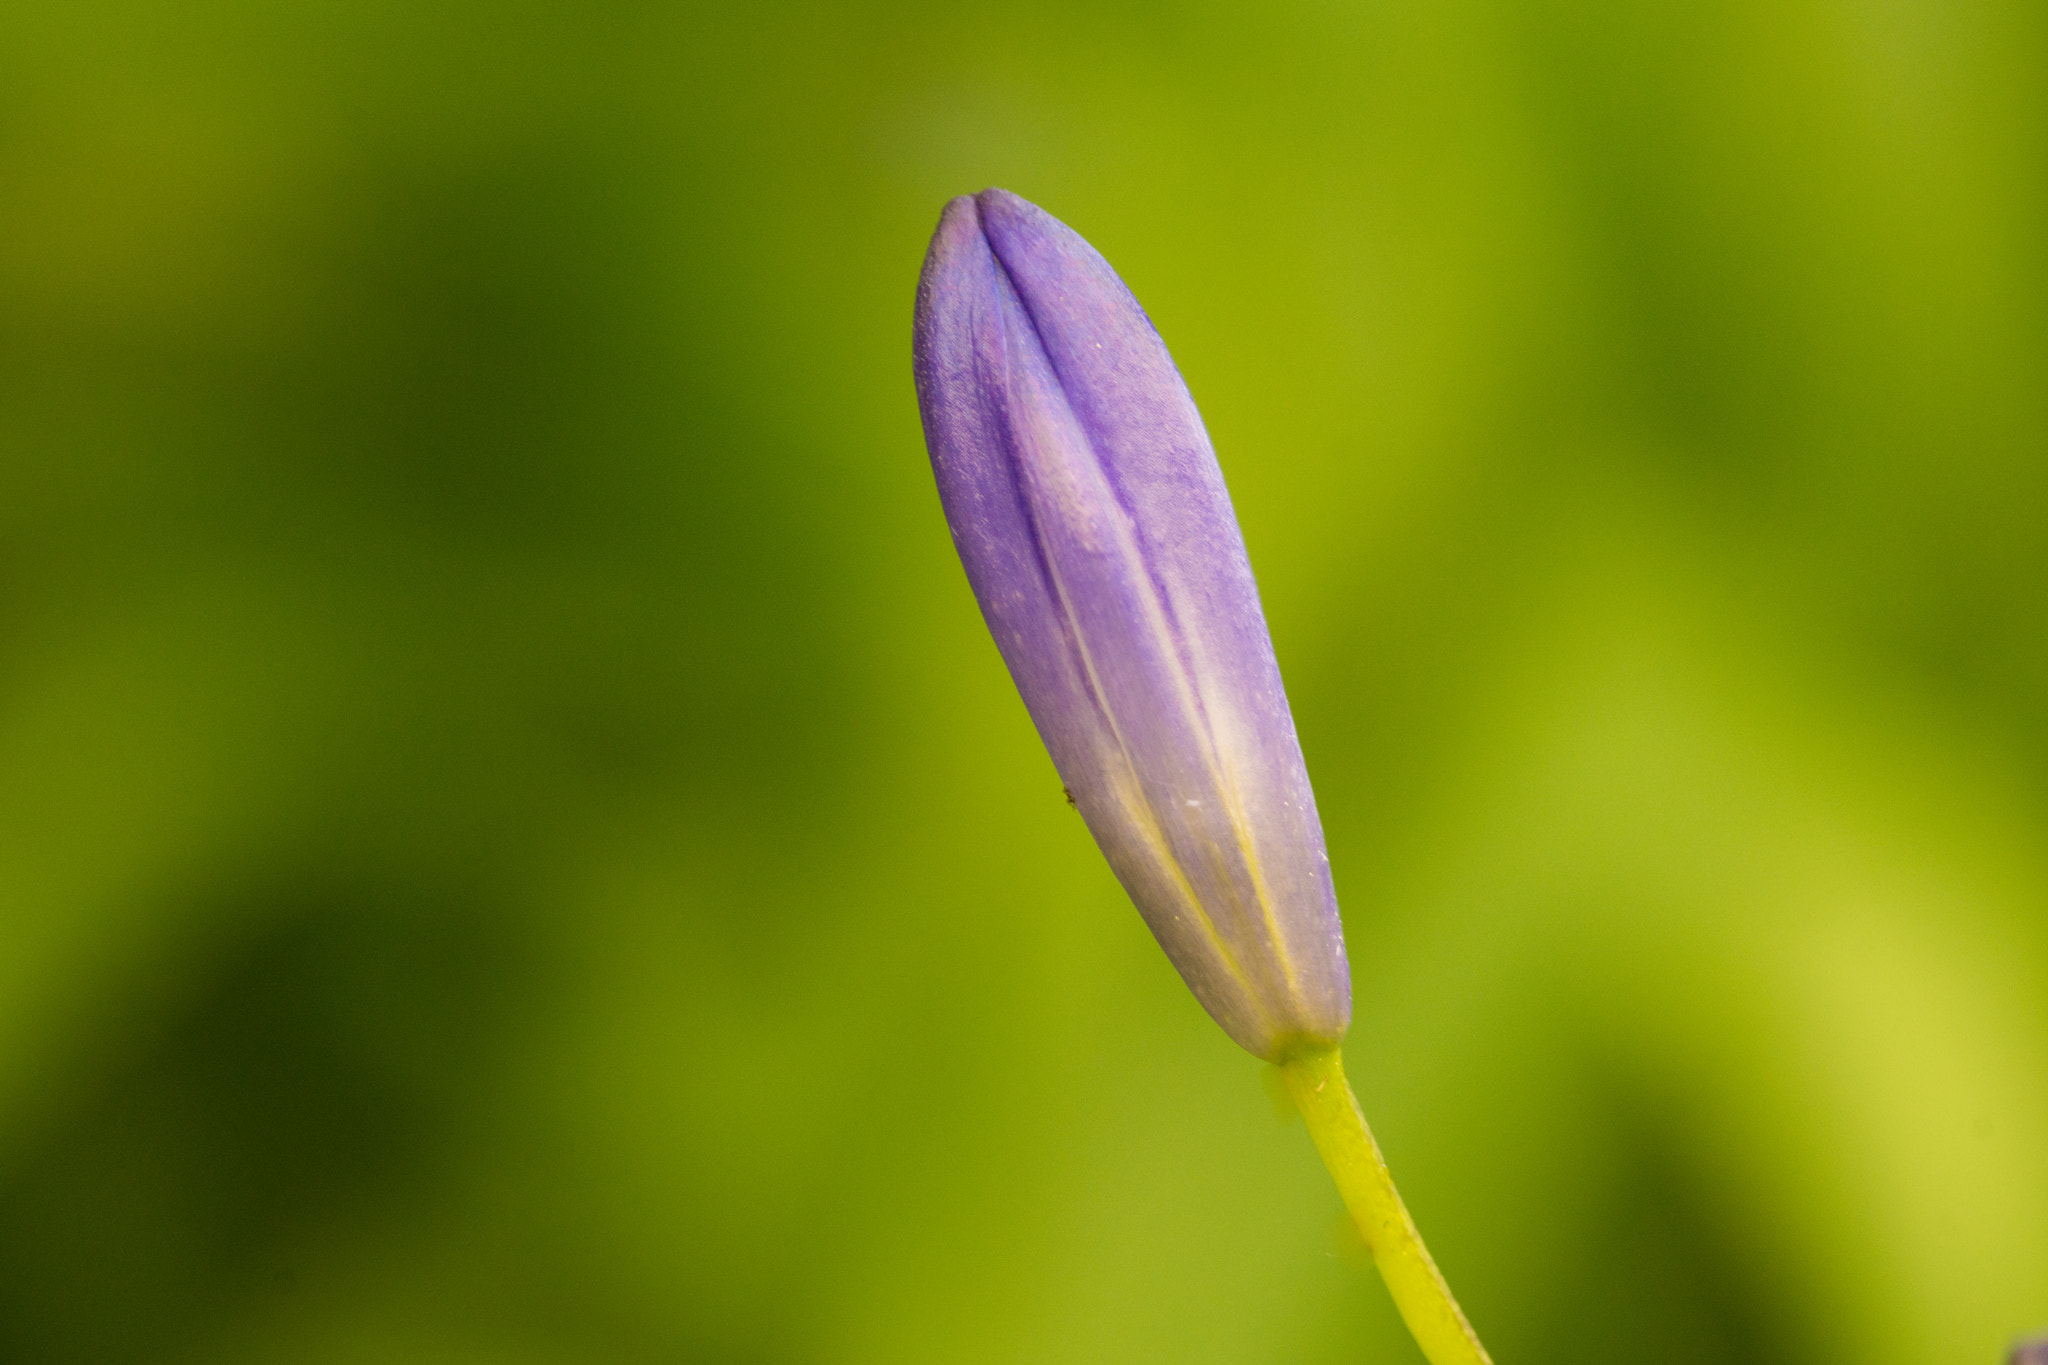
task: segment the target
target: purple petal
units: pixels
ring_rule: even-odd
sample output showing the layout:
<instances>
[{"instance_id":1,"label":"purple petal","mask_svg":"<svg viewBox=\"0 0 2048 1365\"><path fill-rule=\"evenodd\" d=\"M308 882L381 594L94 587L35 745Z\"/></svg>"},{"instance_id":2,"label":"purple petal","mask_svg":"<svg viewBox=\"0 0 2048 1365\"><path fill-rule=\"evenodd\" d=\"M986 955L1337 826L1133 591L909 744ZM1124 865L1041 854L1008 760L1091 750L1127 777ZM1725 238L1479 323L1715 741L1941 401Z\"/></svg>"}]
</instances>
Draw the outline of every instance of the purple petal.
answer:
<instances>
[{"instance_id":1,"label":"purple petal","mask_svg":"<svg viewBox=\"0 0 2048 1365\"><path fill-rule=\"evenodd\" d=\"M1016 196L993 189L946 206L920 284L913 352L924 424L946 518L987 622L1063 780L1120 880L1198 999L1239 1044L1266 1059L1341 1039L1349 1021L1349 975L1318 817L1248 562L1214 452L1186 387L1143 310L1104 260L1073 231Z\"/></svg>"}]
</instances>

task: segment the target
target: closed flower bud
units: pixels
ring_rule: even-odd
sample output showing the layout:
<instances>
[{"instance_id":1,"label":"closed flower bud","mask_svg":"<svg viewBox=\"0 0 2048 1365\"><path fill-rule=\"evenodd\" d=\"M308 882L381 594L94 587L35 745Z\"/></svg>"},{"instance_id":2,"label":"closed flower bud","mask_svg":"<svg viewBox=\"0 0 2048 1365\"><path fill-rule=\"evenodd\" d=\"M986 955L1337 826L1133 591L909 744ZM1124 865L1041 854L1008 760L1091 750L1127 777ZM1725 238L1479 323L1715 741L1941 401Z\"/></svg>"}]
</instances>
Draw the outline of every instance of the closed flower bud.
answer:
<instances>
[{"instance_id":1,"label":"closed flower bud","mask_svg":"<svg viewBox=\"0 0 2048 1365\"><path fill-rule=\"evenodd\" d=\"M1271 1061L1339 1042L1350 1020L1349 976L1319 819L1245 550L1214 452L1191 396L1144 311L1102 257L1070 229L1019 197L995 188L948 204L922 269L913 357L924 427L945 514L981 610L1063 782L1123 886L1200 1002L1237 1043Z\"/></svg>"}]
</instances>

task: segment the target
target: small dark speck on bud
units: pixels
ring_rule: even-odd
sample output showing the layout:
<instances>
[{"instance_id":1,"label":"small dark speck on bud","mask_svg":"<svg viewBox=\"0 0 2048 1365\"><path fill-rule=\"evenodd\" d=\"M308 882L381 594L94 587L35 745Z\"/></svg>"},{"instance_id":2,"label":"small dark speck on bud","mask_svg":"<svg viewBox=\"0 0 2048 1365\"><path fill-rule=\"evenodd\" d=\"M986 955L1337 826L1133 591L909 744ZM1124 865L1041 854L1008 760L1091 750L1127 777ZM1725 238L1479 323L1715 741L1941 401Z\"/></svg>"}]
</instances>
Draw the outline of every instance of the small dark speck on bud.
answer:
<instances>
[{"instance_id":1,"label":"small dark speck on bud","mask_svg":"<svg viewBox=\"0 0 2048 1365\"><path fill-rule=\"evenodd\" d=\"M2022 1341L2015 1345L2008 1359L2008 1365L2048 1365L2048 1335L2041 1335Z\"/></svg>"},{"instance_id":2,"label":"small dark speck on bud","mask_svg":"<svg viewBox=\"0 0 2048 1365\"><path fill-rule=\"evenodd\" d=\"M1076 799L1070 787L1063 786L1062 790L1066 803L1071 807L1076 805Z\"/></svg>"}]
</instances>

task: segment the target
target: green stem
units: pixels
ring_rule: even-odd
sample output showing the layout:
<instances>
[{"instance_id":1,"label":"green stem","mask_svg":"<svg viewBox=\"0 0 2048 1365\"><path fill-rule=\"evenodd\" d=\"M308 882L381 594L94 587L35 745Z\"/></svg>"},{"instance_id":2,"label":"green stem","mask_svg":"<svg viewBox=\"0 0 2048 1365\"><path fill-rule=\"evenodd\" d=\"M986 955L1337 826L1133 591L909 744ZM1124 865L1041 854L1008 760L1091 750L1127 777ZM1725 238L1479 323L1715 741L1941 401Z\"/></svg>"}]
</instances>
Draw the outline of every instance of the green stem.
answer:
<instances>
[{"instance_id":1,"label":"green stem","mask_svg":"<svg viewBox=\"0 0 2048 1365\"><path fill-rule=\"evenodd\" d=\"M1279 1069L1361 1235L1367 1245L1401 1315L1431 1365L1492 1365L1489 1358L1432 1260L1402 1202L1362 1112L1344 1074L1340 1052L1333 1048L1286 1061Z\"/></svg>"}]
</instances>

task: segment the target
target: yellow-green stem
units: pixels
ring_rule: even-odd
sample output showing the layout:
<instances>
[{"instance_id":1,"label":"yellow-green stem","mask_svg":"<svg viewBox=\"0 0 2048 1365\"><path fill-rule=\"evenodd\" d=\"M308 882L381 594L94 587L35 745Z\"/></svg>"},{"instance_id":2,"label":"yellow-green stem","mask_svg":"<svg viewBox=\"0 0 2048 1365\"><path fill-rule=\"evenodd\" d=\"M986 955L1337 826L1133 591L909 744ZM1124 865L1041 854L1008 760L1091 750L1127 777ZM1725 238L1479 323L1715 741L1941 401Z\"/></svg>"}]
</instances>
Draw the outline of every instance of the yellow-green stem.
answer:
<instances>
[{"instance_id":1,"label":"yellow-green stem","mask_svg":"<svg viewBox=\"0 0 2048 1365\"><path fill-rule=\"evenodd\" d=\"M1281 1074L1402 1317L1431 1365L1492 1365L1415 1229L1345 1075L1338 1049L1296 1057L1280 1066Z\"/></svg>"}]
</instances>

